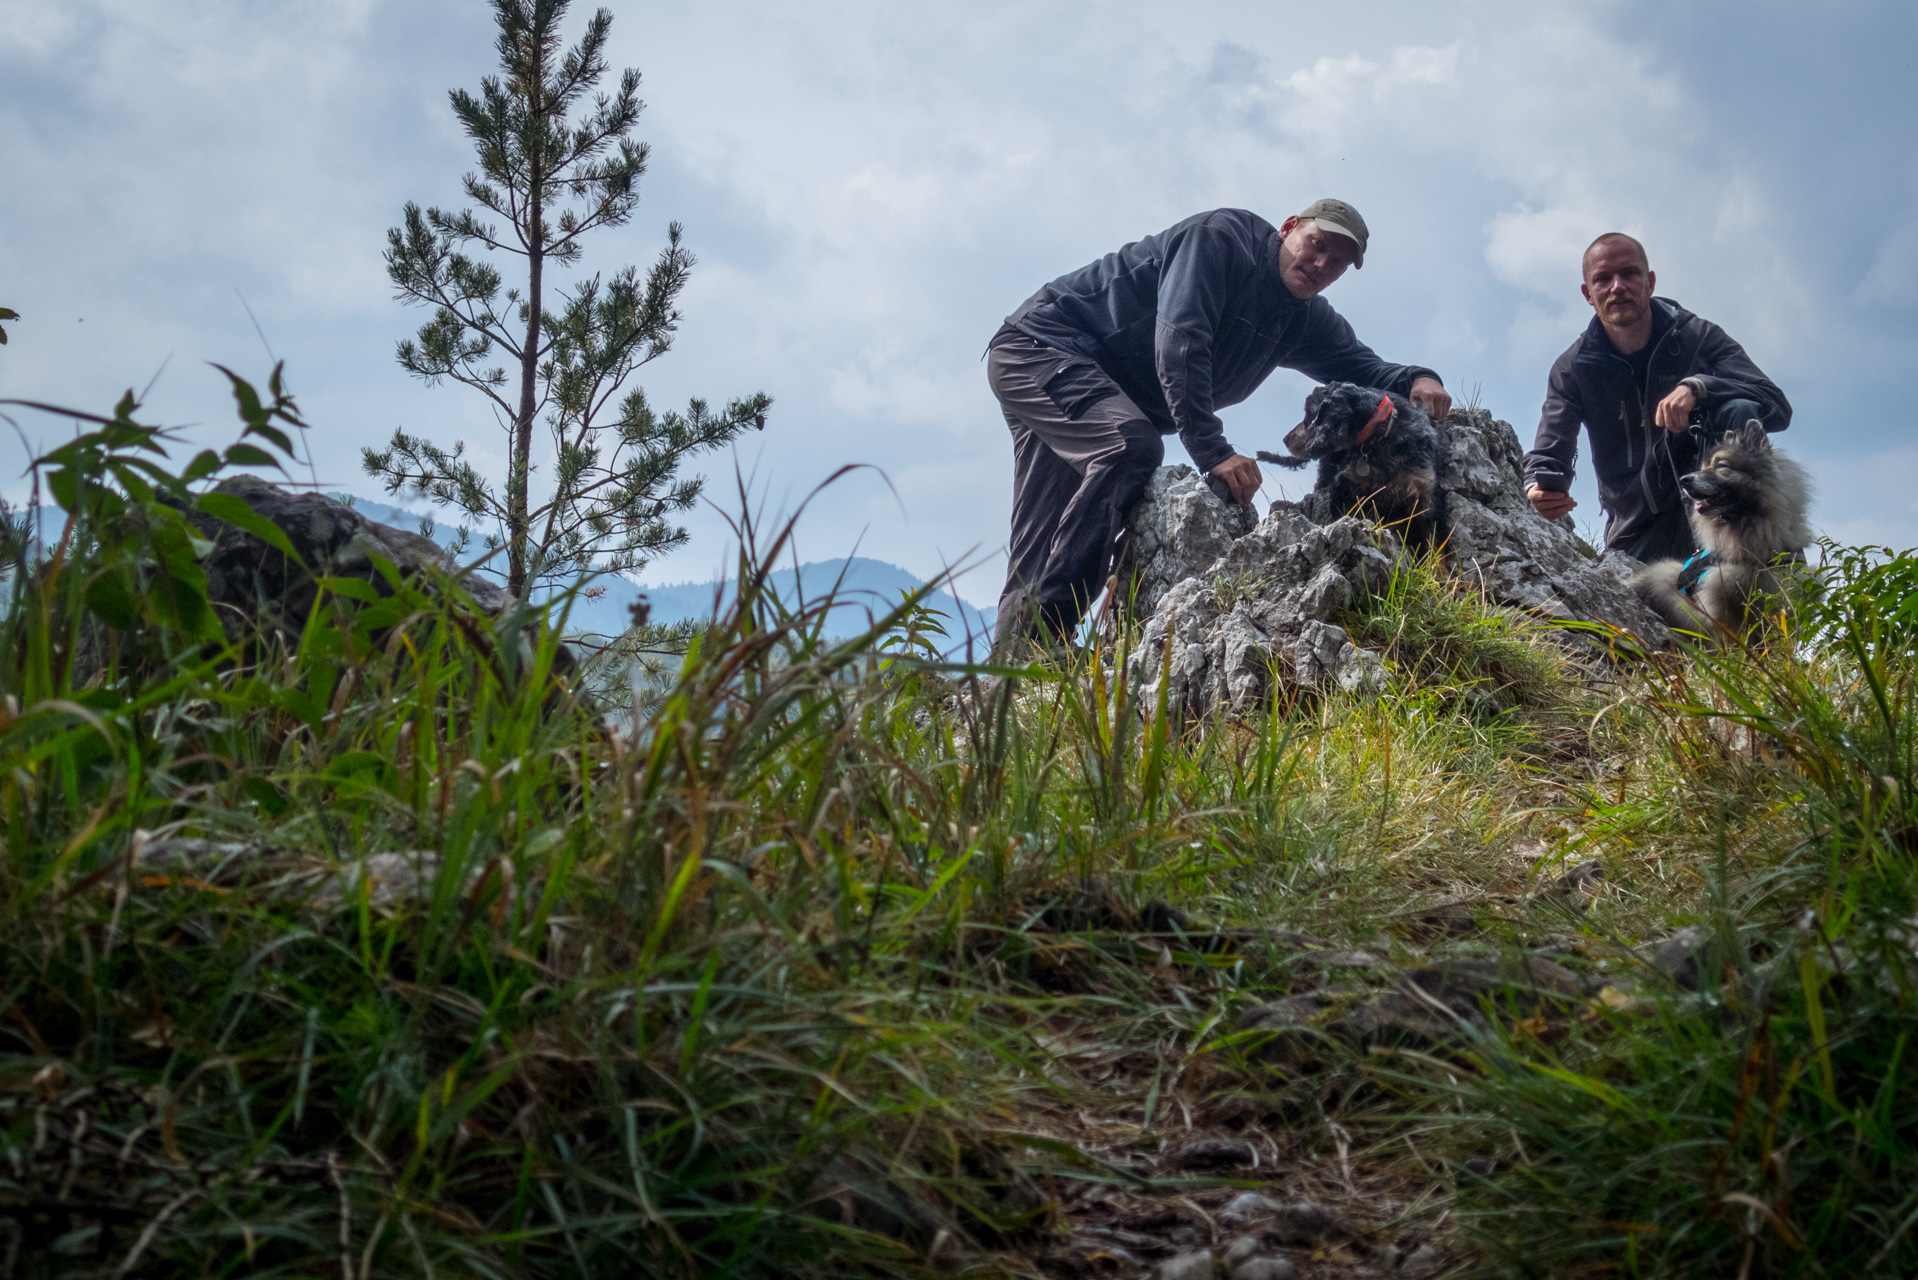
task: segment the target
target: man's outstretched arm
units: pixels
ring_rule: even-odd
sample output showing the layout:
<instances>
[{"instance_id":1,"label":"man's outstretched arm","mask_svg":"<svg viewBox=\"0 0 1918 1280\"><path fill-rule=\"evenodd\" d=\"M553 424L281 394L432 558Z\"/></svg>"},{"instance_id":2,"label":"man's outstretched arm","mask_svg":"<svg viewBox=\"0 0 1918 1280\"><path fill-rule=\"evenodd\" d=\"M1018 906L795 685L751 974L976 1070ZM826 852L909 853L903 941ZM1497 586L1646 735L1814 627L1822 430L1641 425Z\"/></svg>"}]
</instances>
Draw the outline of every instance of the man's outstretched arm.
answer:
<instances>
[{"instance_id":1,"label":"man's outstretched arm","mask_svg":"<svg viewBox=\"0 0 1918 1280\"><path fill-rule=\"evenodd\" d=\"M1450 410L1453 401L1436 373L1428 368L1386 362L1358 338L1350 324L1322 300L1315 306L1309 329L1296 355L1285 363L1319 382L1345 381L1404 394L1433 418L1443 418Z\"/></svg>"}]
</instances>

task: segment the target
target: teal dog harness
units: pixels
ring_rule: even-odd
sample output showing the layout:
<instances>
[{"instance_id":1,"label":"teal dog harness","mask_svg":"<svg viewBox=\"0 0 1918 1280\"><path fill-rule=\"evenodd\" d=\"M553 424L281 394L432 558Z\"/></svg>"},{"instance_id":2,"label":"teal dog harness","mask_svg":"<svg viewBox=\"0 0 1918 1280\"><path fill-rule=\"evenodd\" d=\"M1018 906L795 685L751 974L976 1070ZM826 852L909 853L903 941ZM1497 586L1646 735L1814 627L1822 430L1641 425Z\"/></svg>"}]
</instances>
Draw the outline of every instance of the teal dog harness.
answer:
<instances>
[{"instance_id":1,"label":"teal dog harness","mask_svg":"<svg viewBox=\"0 0 1918 1280\"><path fill-rule=\"evenodd\" d=\"M1708 574L1712 566L1712 555L1710 551L1702 550L1693 554L1681 567L1676 584L1677 591L1682 595L1690 597Z\"/></svg>"}]
</instances>

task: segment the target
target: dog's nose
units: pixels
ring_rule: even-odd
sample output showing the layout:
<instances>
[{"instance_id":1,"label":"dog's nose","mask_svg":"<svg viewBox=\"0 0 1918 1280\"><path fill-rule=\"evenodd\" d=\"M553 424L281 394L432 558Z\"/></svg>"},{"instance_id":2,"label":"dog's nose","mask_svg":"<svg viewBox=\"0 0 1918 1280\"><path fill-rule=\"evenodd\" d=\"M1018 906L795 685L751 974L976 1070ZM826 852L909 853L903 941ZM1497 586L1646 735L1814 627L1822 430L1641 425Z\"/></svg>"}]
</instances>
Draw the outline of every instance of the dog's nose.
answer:
<instances>
[{"instance_id":1,"label":"dog's nose","mask_svg":"<svg viewBox=\"0 0 1918 1280\"><path fill-rule=\"evenodd\" d=\"M1283 439L1288 450L1295 455L1301 454L1305 448L1307 437L1307 423L1302 422L1290 430Z\"/></svg>"}]
</instances>

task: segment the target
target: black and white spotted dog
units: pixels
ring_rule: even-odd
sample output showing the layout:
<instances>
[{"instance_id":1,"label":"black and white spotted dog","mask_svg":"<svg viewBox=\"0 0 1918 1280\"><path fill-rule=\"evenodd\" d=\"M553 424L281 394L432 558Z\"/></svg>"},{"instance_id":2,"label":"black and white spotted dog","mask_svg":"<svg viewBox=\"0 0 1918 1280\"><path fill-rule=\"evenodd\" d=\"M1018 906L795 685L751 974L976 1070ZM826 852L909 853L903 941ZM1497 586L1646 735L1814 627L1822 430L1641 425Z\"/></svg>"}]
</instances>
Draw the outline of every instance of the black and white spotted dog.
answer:
<instances>
[{"instance_id":1,"label":"black and white spotted dog","mask_svg":"<svg viewBox=\"0 0 1918 1280\"><path fill-rule=\"evenodd\" d=\"M1450 529L1445 492L1440 481L1450 455L1450 437L1404 396L1347 383L1331 383L1313 390L1305 402L1305 418L1283 438L1290 456L1259 451L1258 460L1296 469L1318 460L1315 491L1326 493L1336 512L1363 514L1397 530L1409 546L1421 549L1442 548Z\"/></svg>"}]
</instances>

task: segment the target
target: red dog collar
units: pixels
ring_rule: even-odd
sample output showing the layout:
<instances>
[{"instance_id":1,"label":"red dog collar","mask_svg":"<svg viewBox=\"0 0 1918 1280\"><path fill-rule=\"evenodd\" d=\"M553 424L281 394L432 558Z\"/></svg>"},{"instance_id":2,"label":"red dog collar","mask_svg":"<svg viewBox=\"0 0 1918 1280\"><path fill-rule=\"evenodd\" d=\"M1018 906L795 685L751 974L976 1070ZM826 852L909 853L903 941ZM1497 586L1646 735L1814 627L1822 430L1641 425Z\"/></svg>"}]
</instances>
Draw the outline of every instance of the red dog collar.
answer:
<instances>
[{"instance_id":1,"label":"red dog collar","mask_svg":"<svg viewBox=\"0 0 1918 1280\"><path fill-rule=\"evenodd\" d=\"M1379 426L1389 423L1395 416L1396 412L1388 394L1382 396L1376 409L1357 437L1356 444L1361 445L1368 443Z\"/></svg>"}]
</instances>

